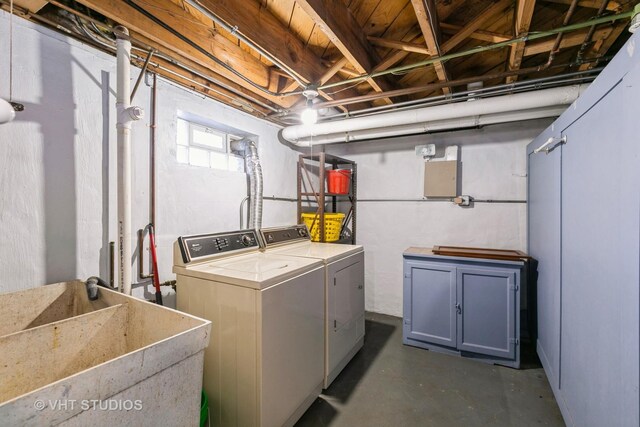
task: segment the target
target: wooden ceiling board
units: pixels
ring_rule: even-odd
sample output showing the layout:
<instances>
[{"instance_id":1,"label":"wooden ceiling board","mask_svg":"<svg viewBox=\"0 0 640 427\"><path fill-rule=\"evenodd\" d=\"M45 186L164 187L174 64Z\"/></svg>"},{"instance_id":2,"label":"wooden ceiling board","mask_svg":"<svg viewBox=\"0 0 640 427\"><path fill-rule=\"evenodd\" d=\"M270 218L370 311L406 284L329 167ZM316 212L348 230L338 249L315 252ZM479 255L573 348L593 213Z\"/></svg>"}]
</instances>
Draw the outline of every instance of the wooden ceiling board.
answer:
<instances>
[{"instance_id":1,"label":"wooden ceiling board","mask_svg":"<svg viewBox=\"0 0 640 427\"><path fill-rule=\"evenodd\" d=\"M362 27L367 35L376 36L381 36L389 28L402 12L406 5L410 3L410 0L395 0L391 1L387 0L379 3L366 22Z\"/></svg>"},{"instance_id":2,"label":"wooden ceiling board","mask_svg":"<svg viewBox=\"0 0 640 427\"><path fill-rule=\"evenodd\" d=\"M290 25L294 7L295 0L262 0L262 8L267 10L273 14L277 19L288 27ZM248 1L254 1L252 0L245 0Z\"/></svg>"},{"instance_id":3,"label":"wooden ceiling board","mask_svg":"<svg viewBox=\"0 0 640 427\"><path fill-rule=\"evenodd\" d=\"M500 67L500 72L504 71L504 64L508 57L509 51L507 48L491 51L487 51L474 57L457 58L457 59L451 61L451 68L453 72L454 79L458 79L484 75L495 68ZM478 41L474 41L474 43L470 43L464 46L464 49L472 48L474 44L479 43Z\"/></svg>"},{"instance_id":4,"label":"wooden ceiling board","mask_svg":"<svg viewBox=\"0 0 640 427\"><path fill-rule=\"evenodd\" d=\"M466 1L459 3L455 9L451 12L449 17L439 16L440 20L446 22L463 26L475 18L486 9L496 2L492 0L479 0L475 1Z\"/></svg>"},{"instance_id":5,"label":"wooden ceiling board","mask_svg":"<svg viewBox=\"0 0 640 427\"><path fill-rule=\"evenodd\" d=\"M355 0L349 7L360 27L364 27L367 22L373 13L380 3L391 0Z\"/></svg>"},{"instance_id":6,"label":"wooden ceiling board","mask_svg":"<svg viewBox=\"0 0 640 427\"><path fill-rule=\"evenodd\" d=\"M402 10L398 14L395 19L384 31L380 36L386 38L398 40L403 40L412 29L417 28L415 13L410 0L408 0Z\"/></svg>"},{"instance_id":7,"label":"wooden ceiling board","mask_svg":"<svg viewBox=\"0 0 640 427\"><path fill-rule=\"evenodd\" d=\"M431 82L436 74L434 67L429 65L430 66L421 67L413 70L399 77L399 81L402 87L411 87L411 86L423 84ZM418 54L410 54L402 64L410 64L418 62L423 57Z\"/></svg>"},{"instance_id":8,"label":"wooden ceiling board","mask_svg":"<svg viewBox=\"0 0 640 427\"><path fill-rule=\"evenodd\" d=\"M438 0L436 3L437 14L440 21L447 21L451 16L468 3L476 3L476 1L462 0ZM479 2L482 3L482 1Z\"/></svg>"},{"instance_id":9,"label":"wooden ceiling board","mask_svg":"<svg viewBox=\"0 0 640 427\"><path fill-rule=\"evenodd\" d=\"M511 0L502 0L492 3L469 21L464 24L464 28L447 40L442 43L442 49L445 53L450 52L466 40L468 40L470 35L477 29L481 29L490 22L501 16L502 13L508 13L507 11L512 7Z\"/></svg>"},{"instance_id":10,"label":"wooden ceiling board","mask_svg":"<svg viewBox=\"0 0 640 427\"><path fill-rule=\"evenodd\" d=\"M289 29L293 31L306 45L308 45L310 37L316 24L305 12L296 1L293 6L293 10L291 15L291 19L289 25Z\"/></svg>"},{"instance_id":11,"label":"wooden ceiling board","mask_svg":"<svg viewBox=\"0 0 640 427\"><path fill-rule=\"evenodd\" d=\"M401 65L408 65L426 59L438 35L429 33L425 43L425 20L419 21L416 11L422 17L424 1L430 2L435 8L438 21L432 27L443 32L437 43L443 52L457 52L515 37L515 5L531 13L530 27L525 31L542 31L561 27L571 0L504 0L200 0L201 4L250 39L267 50L306 81L313 82L328 80L333 83L357 76L372 69L378 71ZM297 89L298 85L264 56L182 0L132 0L195 43L261 86L277 91ZM556 36L513 46L447 61L437 69L433 64L399 75L389 75L379 80L339 86L324 91L327 98L343 98L370 93L372 85L377 92L392 88L405 88L441 81L491 74L517 68L542 65L547 61ZM299 96L284 99L265 94L217 64L206 55L145 17L130 11L131 7L121 0L76 0L95 11L129 27L132 33L202 73L260 102L273 103L287 108L302 100ZM628 37L627 21L598 26L582 55L585 59L613 54ZM561 64L575 61L588 29L564 35L554 63ZM585 22L594 17L603 0L580 0L570 23ZM245 101L238 101L230 91L215 92L213 84L210 89L195 89L238 108ZM609 0L608 14L630 10L637 0ZM575 65L571 69L554 68L516 77L521 80L559 74L579 68ZM57 13L56 5L48 5L40 14L49 18ZM347 106L351 110L384 103L384 98L370 103ZM409 96L414 99L441 94L441 89ZM484 82L485 87L505 83L503 78ZM346 11L354 17L350 24L338 11ZM73 2L64 2L83 12L87 11ZM46 3L42 0L16 0L16 4L26 1ZM425 47L420 53L405 51ZM175 78L181 84L188 84L186 79ZM255 109L254 114L263 114L262 109ZM516 65L514 51L520 55ZM580 68L586 69L594 65L584 64Z\"/></svg>"}]
</instances>

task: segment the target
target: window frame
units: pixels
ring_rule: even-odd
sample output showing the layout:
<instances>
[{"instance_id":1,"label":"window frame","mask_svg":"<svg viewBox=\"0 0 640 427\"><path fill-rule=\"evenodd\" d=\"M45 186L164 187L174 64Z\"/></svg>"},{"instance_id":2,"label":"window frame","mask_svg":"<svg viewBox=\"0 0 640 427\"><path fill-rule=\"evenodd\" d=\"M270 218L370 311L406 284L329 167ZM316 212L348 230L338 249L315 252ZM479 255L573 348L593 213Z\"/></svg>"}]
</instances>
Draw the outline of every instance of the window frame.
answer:
<instances>
[{"instance_id":1,"label":"window frame","mask_svg":"<svg viewBox=\"0 0 640 427\"><path fill-rule=\"evenodd\" d=\"M231 146L232 142L246 138L235 133L229 132L201 122L177 116L176 155L176 160L178 163L190 166L232 172L246 173L246 167L243 156L239 155L232 151ZM223 141L223 148L200 143L194 141L194 133L196 130L220 136ZM208 167L201 164L194 164L191 160L191 148L206 151L208 156ZM221 155L225 156L226 164L226 168L217 167L213 165L212 155ZM186 149L186 161L181 160L178 151L181 147ZM184 125L179 124L180 121L184 122ZM180 134L186 131L186 135ZM231 167L232 163L235 167Z\"/></svg>"}]
</instances>

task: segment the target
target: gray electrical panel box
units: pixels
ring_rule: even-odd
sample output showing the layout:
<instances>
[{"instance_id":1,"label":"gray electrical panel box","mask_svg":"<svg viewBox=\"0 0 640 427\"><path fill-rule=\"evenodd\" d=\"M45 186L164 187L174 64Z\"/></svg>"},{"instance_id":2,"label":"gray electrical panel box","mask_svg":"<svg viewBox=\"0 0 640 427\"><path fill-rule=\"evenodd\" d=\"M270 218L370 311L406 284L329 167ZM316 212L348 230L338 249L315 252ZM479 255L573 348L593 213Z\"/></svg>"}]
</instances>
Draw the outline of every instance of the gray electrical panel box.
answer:
<instances>
[{"instance_id":1,"label":"gray electrical panel box","mask_svg":"<svg viewBox=\"0 0 640 427\"><path fill-rule=\"evenodd\" d=\"M424 185L424 197L453 197L457 196L457 191L458 161L454 160L451 161L435 161L425 162Z\"/></svg>"}]
</instances>

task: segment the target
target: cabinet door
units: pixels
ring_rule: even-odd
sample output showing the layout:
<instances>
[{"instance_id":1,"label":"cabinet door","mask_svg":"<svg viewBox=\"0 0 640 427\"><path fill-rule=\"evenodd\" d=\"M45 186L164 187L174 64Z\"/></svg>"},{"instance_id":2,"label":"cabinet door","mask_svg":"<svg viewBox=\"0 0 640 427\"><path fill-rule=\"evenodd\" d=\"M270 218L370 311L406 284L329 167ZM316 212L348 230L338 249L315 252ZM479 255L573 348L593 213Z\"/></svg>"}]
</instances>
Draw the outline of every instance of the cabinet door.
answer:
<instances>
[{"instance_id":1,"label":"cabinet door","mask_svg":"<svg viewBox=\"0 0 640 427\"><path fill-rule=\"evenodd\" d=\"M631 72L583 116L566 130L567 144L563 147L562 166L562 317L561 390L573 424L581 426L640 426L639 401L639 365L638 361L639 331L639 225L640 144L638 138L638 98L640 94L640 64Z\"/></svg>"},{"instance_id":2,"label":"cabinet door","mask_svg":"<svg viewBox=\"0 0 640 427\"><path fill-rule=\"evenodd\" d=\"M455 310L456 296L456 268L452 266L423 262L405 262L404 297L404 336L411 339L451 347L456 347L456 314Z\"/></svg>"},{"instance_id":3,"label":"cabinet door","mask_svg":"<svg viewBox=\"0 0 640 427\"><path fill-rule=\"evenodd\" d=\"M563 146L559 146L549 153L528 154L528 237L529 243L528 252L537 262L537 351L544 367L548 378L555 392L559 388L561 343L560 338L560 300L561 294L560 263L561 259L560 248L561 159Z\"/></svg>"},{"instance_id":4,"label":"cabinet door","mask_svg":"<svg viewBox=\"0 0 640 427\"><path fill-rule=\"evenodd\" d=\"M457 267L457 299L460 305L458 316L457 344L459 350L511 359L515 359L516 315L516 273L510 270L498 269Z\"/></svg>"},{"instance_id":5,"label":"cabinet door","mask_svg":"<svg viewBox=\"0 0 640 427\"><path fill-rule=\"evenodd\" d=\"M333 371L364 334L364 253L359 253L330 265L328 270L329 280L327 292L328 310L327 327L329 343L328 366L329 372Z\"/></svg>"}]
</instances>

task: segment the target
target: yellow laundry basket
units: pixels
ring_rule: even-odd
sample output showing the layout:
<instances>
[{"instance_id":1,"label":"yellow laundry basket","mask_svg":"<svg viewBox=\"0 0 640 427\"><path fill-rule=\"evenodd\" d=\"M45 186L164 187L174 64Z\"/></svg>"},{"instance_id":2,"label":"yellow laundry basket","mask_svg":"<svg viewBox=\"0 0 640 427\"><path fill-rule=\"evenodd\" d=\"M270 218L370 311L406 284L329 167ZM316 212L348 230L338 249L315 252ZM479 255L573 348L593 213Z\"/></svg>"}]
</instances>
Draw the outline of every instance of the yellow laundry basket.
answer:
<instances>
[{"instance_id":1,"label":"yellow laundry basket","mask_svg":"<svg viewBox=\"0 0 640 427\"><path fill-rule=\"evenodd\" d=\"M346 214L340 213L324 213L325 242L333 242L339 240L342 223ZM319 222L319 215L314 213L302 213L302 219L309 229L311 234L311 239L316 242L320 241Z\"/></svg>"}]
</instances>

